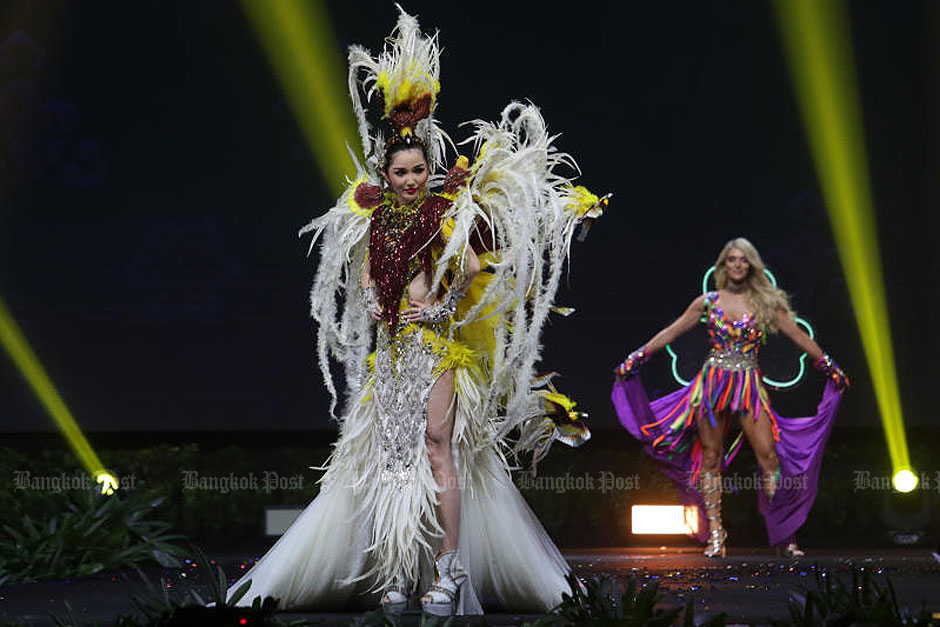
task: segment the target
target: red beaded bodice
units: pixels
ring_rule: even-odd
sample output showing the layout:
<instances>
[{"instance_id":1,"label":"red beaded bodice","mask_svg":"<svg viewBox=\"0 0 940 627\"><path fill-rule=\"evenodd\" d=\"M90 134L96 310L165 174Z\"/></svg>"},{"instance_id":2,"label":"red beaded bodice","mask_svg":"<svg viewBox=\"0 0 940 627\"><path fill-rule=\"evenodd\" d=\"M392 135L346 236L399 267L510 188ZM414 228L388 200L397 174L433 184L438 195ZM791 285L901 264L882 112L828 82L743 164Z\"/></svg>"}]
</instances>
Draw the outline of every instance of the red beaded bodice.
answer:
<instances>
[{"instance_id":1,"label":"red beaded bodice","mask_svg":"<svg viewBox=\"0 0 940 627\"><path fill-rule=\"evenodd\" d=\"M376 285L377 297L390 333L394 334L399 322L399 304L405 287L418 271L422 270L429 276L432 272L432 251L441 245L441 220L451 201L441 196L433 194L424 194L413 202L399 207L392 198L388 198L375 209L371 216L369 249L370 275Z\"/></svg>"}]
</instances>

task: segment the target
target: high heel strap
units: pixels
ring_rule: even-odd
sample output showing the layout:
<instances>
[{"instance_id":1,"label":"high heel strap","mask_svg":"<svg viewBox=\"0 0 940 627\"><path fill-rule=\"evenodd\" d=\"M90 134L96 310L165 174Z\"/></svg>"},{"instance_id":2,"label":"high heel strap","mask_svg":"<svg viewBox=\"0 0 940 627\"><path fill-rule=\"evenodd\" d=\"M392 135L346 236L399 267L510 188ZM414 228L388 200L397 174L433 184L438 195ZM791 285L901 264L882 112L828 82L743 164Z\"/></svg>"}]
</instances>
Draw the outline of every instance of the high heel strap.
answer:
<instances>
[{"instance_id":1,"label":"high heel strap","mask_svg":"<svg viewBox=\"0 0 940 627\"><path fill-rule=\"evenodd\" d=\"M468 575L460 562L457 550L441 553L435 560L435 581L422 598L422 606L425 613L437 616L450 616L454 614L458 605L462 586L468 581Z\"/></svg>"},{"instance_id":2,"label":"high heel strap","mask_svg":"<svg viewBox=\"0 0 940 627\"><path fill-rule=\"evenodd\" d=\"M718 557L724 557L726 553L725 543L727 538L727 533L723 527L721 515L721 500L722 490L720 473L710 472L703 472L701 476L700 491L705 509L706 517L710 524L709 534L704 555L709 558Z\"/></svg>"},{"instance_id":3,"label":"high heel strap","mask_svg":"<svg viewBox=\"0 0 940 627\"><path fill-rule=\"evenodd\" d=\"M406 586L404 576L399 574L392 583L386 587L380 602L382 608L385 613L393 615L401 614L407 608L409 591Z\"/></svg>"},{"instance_id":4,"label":"high heel strap","mask_svg":"<svg viewBox=\"0 0 940 627\"><path fill-rule=\"evenodd\" d=\"M779 486L780 472L779 464L775 471L771 472L764 472L762 476L764 492L769 502L773 502L772 501Z\"/></svg>"},{"instance_id":5,"label":"high heel strap","mask_svg":"<svg viewBox=\"0 0 940 627\"><path fill-rule=\"evenodd\" d=\"M710 558L726 556L726 548L725 543L727 539L727 533L722 526L710 531L709 538L704 552L704 556Z\"/></svg>"}]
</instances>

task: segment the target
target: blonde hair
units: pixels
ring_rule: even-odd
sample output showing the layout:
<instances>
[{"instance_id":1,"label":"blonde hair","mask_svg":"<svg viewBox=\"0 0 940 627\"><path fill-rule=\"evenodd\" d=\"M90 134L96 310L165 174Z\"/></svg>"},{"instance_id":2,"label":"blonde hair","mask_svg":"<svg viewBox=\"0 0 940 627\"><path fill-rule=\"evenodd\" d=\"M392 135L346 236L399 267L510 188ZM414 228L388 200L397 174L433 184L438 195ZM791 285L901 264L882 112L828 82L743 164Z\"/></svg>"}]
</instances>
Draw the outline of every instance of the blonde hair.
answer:
<instances>
[{"instance_id":1,"label":"blonde hair","mask_svg":"<svg viewBox=\"0 0 940 627\"><path fill-rule=\"evenodd\" d=\"M791 317L796 316L790 307L788 294L772 284L764 271L765 266L758 252L752 243L744 238L735 238L725 244L715 263L715 280L718 290L725 289L729 281L725 262L731 250L736 249L743 253L749 264L749 272L745 280L748 299L753 309L756 325L771 333L776 333L778 329L777 322L778 311L783 310Z\"/></svg>"}]
</instances>

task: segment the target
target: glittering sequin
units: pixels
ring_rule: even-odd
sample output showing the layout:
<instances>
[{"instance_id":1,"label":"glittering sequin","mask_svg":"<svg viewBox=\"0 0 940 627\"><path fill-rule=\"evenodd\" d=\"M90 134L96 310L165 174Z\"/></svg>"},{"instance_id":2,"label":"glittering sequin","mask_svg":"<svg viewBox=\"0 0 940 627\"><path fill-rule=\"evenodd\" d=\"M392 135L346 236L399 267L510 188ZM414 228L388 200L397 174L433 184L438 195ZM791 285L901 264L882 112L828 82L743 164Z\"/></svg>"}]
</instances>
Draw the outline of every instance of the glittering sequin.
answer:
<instances>
[{"instance_id":1,"label":"glittering sequin","mask_svg":"<svg viewBox=\"0 0 940 627\"><path fill-rule=\"evenodd\" d=\"M711 292L706 295L705 302L707 310L707 326L710 345L712 353L728 354L732 353L753 358L754 367L756 367L757 354L761 345L765 342L764 330L755 325L752 313L745 313L741 320L730 321L721 306L717 304L719 296L718 292ZM728 358L729 363L733 360Z\"/></svg>"},{"instance_id":2,"label":"glittering sequin","mask_svg":"<svg viewBox=\"0 0 940 627\"><path fill-rule=\"evenodd\" d=\"M438 366L448 352L445 345L431 341L427 335L440 337L444 329L439 325L428 325L402 324L395 334L389 334L384 325L378 327L375 361L375 379L373 385L373 399L376 404L379 423L378 429L382 459L380 480L399 488L407 487L413 480L419 455L425 454L422 441L425 435L428 398L432 387L439 374Z\"/></svg>"},{"instance_id":3,"label":"glittering sequin","mask_svg":"<svg viewBox=\"0 0 940 627\"><path fill-rule=\"evenodd\" d=\"M706 364L720 368L724 370L737 371L756 369L758 368L757 358L755 353L745 353L734 351L725 351L713 349L709 354L706 360Z\"/></svg>"},{"instance_id":4,"label":"glittering sequin","mask_svg":"<svg viewBox=\"0 0 940 627\"><path fill-rule=\"evenodd\" d=\"M765 339L764 331L756 325L753 314L746 313L741 320L731 321L717 303L719 296L717 292L709 292L705 299L707 332L709 337L710 352L701 370L672 409L660 420L640 426L641 433L652 438L652 445L671 454L689 450L691 462L689 481L694 486L702 466L702 451L694 424L695 420L708 420L713 427L717 426L716 413L749 414L756 420L764 411L769 416L774 440L780 439L777 418L762 382L757 359L759 350ZM725 464L730 463L741 447L743 431L739 433L724 454Z\"/></svg>"}]
</instances>

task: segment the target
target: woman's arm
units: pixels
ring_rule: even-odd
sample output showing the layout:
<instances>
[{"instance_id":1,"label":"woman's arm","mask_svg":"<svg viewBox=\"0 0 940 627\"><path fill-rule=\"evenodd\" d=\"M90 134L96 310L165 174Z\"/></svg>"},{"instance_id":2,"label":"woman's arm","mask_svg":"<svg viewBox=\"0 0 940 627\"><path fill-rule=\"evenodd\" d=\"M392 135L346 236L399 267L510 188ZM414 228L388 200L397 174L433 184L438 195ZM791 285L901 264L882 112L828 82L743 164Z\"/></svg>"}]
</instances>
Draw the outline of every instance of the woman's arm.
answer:
<instances>
[{"instance_id":1,"label":"woman's arm","mask_svg":"<svg viewBox=\"0 0 940 627\"><path fill-rule=\"evenodd\" d=\"M473 281L481 269L481 264L479 258L472 248L468 245L464 262L464 281L461 287L463 295L467 292L465 291Z\"/></svg>"},{"instance_id":2,"label":"woman's arm","mask_svg":"<svg viewBox=\"0 0 940 627\"><path fill-rule=\"evenodd\" d=\"M701 318L705 304L704 300L706 296L702 295L693 300L684 313L672 323L653 336L645 345L646 352L651 355L661 350L681 336L696 326Z\"/></svg>"},{"instance_id":3,"label":"woman's arm","mask_svg":"<svg viewBox=\"0 0 940 627\"><path fill-rule=\"evenodd\" d=\"M823 358L824 353L818 344L806 333L800 328L785 310L779 310L777 316L777 323L778 329L792 341L815 362Z\"/></svg>"},{"instance_id":4,"label":"woman's arm","mask_svg":"<svg viewBox=\"0 0 940 627\"><path fill-rule=\"evenodd\" d=\"M368 251L367 251L361 267L360 278L360 288L370 287L374 287L374 283L371 277L371 266Z\"/></svg>"},{"instance_id":5,"label":"woman's arm","mask_svg":"<svg viewBox=\"0 0 940 627\"><path fill-rule=\"evenodd\" d=\"M360 286L359 295L359 302L369 313L371 318L375 321L381 320L381 307L378 302L375 286L375 284L371 277L371 266L367 252L361 268L359 286Z\"/></svg>"},{"instance_id":6,"label":"woman's arm","mask_svg":"<svg viewBox=\"0 0 940 627\"><path fill-rule=\"evenodd\" d=\"M462 272L457 276L440 302L431 304L419 301L412 301L409 308L402 311L402 317L409 321L417 321L438 322L452 316L456 312L457 306L464 297L468 288L482 268L478 257L471 247L467 246L465 251Z\"/></svg>"},{"instance_id":7,"label":"woman's arm","mask_svg":"<svg viewBox=\"0 0 940 627\"><path fill-rule=\"evenodd\" d=\"M781 310L778 313L778 328L812 359L814 367L823 372L827 377L833 381L841 391L850 386L849 378L837 363L827 354L821 348L809 335L805 333L785 311Z\"/></svg>"},{"instance_id":8,"label":"woman's arm","mask_svg":"<svg viewBox=\"0 0 940 627\"><path fill-rule=\"evenodd\" d=\"M642 365L648 361L651 355L661 350L676 339L690 330L697 324L701 317L705 304L705 295L701 295L693 300L684 313L672 323L657 333L643 346L630 354L615 371L621 377L631 376L637 372Z\"/></svg>"}]
</instances>

